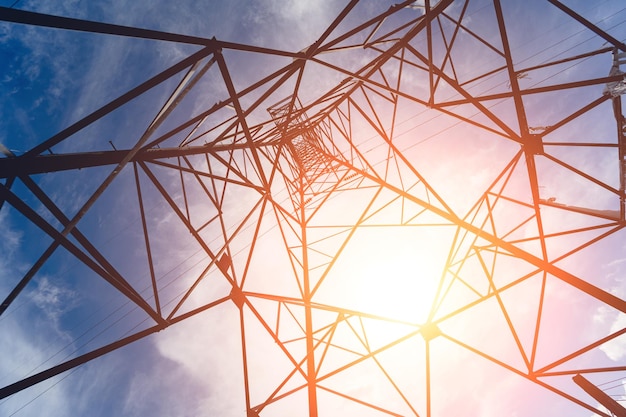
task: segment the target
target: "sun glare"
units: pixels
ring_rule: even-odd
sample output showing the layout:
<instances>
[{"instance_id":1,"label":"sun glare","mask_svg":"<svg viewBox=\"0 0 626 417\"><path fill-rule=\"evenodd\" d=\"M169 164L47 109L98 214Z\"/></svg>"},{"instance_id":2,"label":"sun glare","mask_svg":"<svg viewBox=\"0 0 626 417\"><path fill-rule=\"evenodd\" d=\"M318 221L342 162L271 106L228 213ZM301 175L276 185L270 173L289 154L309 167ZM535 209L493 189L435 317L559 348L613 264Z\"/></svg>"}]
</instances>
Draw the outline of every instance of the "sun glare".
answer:
<instances>
[{"instance_id":1,"label":"sun glare","mask_svg":"<svg viewBox=\"0 0 626 417\"><path fill-rule=\"evenodd\" d=\"M447 241L435 227L423 226L398 226L396 227L375 227L363 229L356 232L352 240L340 256L329 279L338 290L332 297L327 292L324 297L328 297L330 302L348 309L385 319L415 324L422 324L426 322L433 305L448 252Z\"/></svg>"}]
</instances>

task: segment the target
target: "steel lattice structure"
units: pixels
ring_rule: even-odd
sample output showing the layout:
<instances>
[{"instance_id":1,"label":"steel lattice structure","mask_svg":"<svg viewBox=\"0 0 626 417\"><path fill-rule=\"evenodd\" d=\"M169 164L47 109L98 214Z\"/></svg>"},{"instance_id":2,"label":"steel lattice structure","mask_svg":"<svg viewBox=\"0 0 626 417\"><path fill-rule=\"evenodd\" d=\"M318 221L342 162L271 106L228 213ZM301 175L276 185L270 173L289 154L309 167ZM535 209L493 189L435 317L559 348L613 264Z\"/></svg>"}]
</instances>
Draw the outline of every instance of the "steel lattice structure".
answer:
<instances>
[{"instance_id":1,"label":"steel lattice structure","mask_svg":"<svg viewBox=\"0 0 626 417\"><path fill-rule=\"evenodd\" d=\"M618 29L600 27L593 19L556 0L537 1L522 15L514 2L432 1L378 5L352 0L311 46L296 52L1 8L0 19L15 24L188 45L196 51L20 155L9 151L0 161L2 209L30 223L25 232L43 244L23 275L12 278L0 312L9 313L31 283L59 255L78 263L80 273L135 309L126 327L75 350L70 356L1 388L2 399L197 315L231 314L239 324L230 330L240 337L240 368L247 416L300 415L448 415L462 404L478 416L478 400L471 386L525 398L502 409L510 414L554 404L562 415L611 415L571 379L579 374L597 382L624 377L626 366L608 358L601 349L624 338L624 326L607 328L592 319L598 310L617 318L626 312L626 302L601 267L619 258L626 231L626 134L621 98L626 86L621 66L626 50ZM153 91L169 91L166 101L152 100L151 121L122 139L101 134L105 124ZM108 212L112 204L123 217L137 219L124 239L133 254L101 240L91 214ZM79 182L96 181L87 198L68 209L55 201L53 184ZM543 10L559 16L554 29L537 41L532 32ZM557 24L575 21L577 33L564 40Z\"/></svg>"}]
</instances>

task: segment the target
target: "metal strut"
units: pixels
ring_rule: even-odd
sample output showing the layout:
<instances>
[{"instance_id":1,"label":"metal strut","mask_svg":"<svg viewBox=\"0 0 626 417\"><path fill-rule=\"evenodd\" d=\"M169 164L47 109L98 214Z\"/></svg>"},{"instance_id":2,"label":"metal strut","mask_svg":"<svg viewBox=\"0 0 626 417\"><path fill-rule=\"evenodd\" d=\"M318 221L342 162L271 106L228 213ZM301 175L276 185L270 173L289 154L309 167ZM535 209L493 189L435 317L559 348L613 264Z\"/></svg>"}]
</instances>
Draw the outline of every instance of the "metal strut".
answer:
<instances>
[{"instance_id":1,"label":"metal strut","mask_svg":"<svg viewBox=\"0 0 626 417\"><path fill-rule=\"evenodd\" d=\"M622 221L626 220L626 120L623 114L622 107L621 96L626 93L626 77L624 73L620 68L620 65L626 63L626 52L621 52L617 47L613 51L613 61L609 75L612 76L622 76L622 80L607 83L603 94L609 95L612 101L614 116L616 121L619 158L620 192L619 196L620 200L620 218Z\"/></svg>"},{"instance_id":2,"label":"metal strut","mask_svg":"<svg viewBox=\"0 0 626 417\"><path fill-rule=\"evenodd\" d=\"M317 175L332 172L333 168L332 160L323 149L320 136L315 127L311 124L298 98L292 97L287 97L267 109L271 116L282 139L298 167L297 177L302 177L307 184L312 183Z\"/></svg>"}]
</instances>

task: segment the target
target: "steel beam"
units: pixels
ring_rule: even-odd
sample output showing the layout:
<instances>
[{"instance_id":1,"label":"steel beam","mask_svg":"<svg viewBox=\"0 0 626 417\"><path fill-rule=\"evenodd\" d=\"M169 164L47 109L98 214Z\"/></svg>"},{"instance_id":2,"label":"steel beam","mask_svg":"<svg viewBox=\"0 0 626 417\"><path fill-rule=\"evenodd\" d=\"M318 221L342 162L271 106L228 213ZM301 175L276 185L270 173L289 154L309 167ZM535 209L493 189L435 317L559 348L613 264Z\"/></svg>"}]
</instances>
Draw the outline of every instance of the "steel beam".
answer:
<instances>
[{"instance_id":1,"label":"steel beam","mask_svg":"<svg viewBox=\"0 0 626 417\"><path fill-rule=\"evenodd\" d=\"M605 407L616 417L626 417L626 409L604 392L581 375L582 374L577 374L572 378L574 382L597 401Z\"/></svg>"}]
</instances>

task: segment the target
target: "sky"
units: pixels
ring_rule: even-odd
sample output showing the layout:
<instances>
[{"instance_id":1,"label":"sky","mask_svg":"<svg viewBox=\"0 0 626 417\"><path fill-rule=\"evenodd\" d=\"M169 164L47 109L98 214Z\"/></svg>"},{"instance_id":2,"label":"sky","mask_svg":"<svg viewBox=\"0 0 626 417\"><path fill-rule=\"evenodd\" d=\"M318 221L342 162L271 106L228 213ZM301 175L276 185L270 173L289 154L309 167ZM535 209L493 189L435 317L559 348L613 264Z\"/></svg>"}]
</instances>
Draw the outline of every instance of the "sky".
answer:
<instances>
[{"instance_id":1,"label":"sky","mask_svg":"<svg viewBox=\"0 0 626 417\"><path fill-rule=\"evenodd\" d=\"M590 209L614 216L620 203L611 188L620 188L614 114L608 101L553 132L549 127L602 94L602 85L524 96L528 125L543 136L545 155L535 157L541 215L534 212L527 165L518 143L505 138L520 133L511 98L484 100L483 114L470 104L448 105L455 118L428 108L428 76L409 52L400 78L398 60L391 59L370 77L377 84L353 91L352 97L333 110L315 134L354 170L338 165L307 188L307 261L316 304L313 315L317 338L319 415L384 415L363 401L407 415L448 415L470 409L472 415L592 415L592 410L574 404L545 386L599 407L572 383L570 374L529 381L527 368L557 370L625 366L626 340L622 334L558 366L555 361L626 327L626 315L554 277L564 270L624 300L625 236L614 220L590 215ZM300 374L290 378L291 358L304 358L303 308L296 303L278 302L269 296L298 299L304 280L298 208L292 205L287 153L259 153L265 176L270 177L274 157L281 169L271 177L270 199L258 190L264 185L249 152L234 152L229 163L190 156L188 165L232 180L224 189L219 179L211 201L201 187L211 184L185 173L185 198L177 170L154 164L138 173L163 314L180 314L230 295L231 286L150 180L152 172L212 251L227 247L233 263L230 273L250 296L242 310L230 299L153 335L1 400L0 415L181 416L245 416L247 403L262 404L276 389L282 394L305 383ZM0 143L18 156L152 76L201 49L197 46L55 30L0 22ZM153 325L154 321L62 247L55 251L0 320L0 385L5 385ZM346 5L340 0L150 2L51 1L44 3L21 0L14 7L18 9L216 39L297 53L312 45ZM81 232L154 307L133 166L127 165L78 223ZM515 68L522 69L606 47L607 43L542 0L503 5ZM499 48L491 2L471 1L450 62L440 48L432 56L474 96L504 93L512 88L502 70L475 82L471 79L504 63L491 46L479 43L472 33L488 38ZM52 148L55 154L132 148L183 77L181 72ZM0 211L0 294L3 298L48 247L52 239L5 203ZM304 107L348 77L330 65L356 71L377 55L376 48L357 48L322 54L306 67L298 93ZM31 176L34 181L71 219L112 170L110 166ZM228 98L228 88L214 63L151 136L150 140ZM522 89L607 76L611 67L610 52L518 75ZM223 55L237 92L292 62L294 58L225 49ZM626 10L617 0L594 3L575 1L565 3L621 41L626 40ZM265 407L260 416L305 415L308 409L305 388ZM246 117L250 125L267 121L267 108L293 92L297 78L292 76ZM333 36L387 9L390 4L366 0L353 9ZM198 129L194 147L214 140L218 134L210 129L235 116L228 106L210 115ZM11 189L58 231L62 226L19 179ZM623 371L587 375L619 399L626 398ZM381 25L376 34L422 14L419 7L405 9ZM443 79L434 97L439 104L464 99ZM508 254L517 249L557 267L543 273L530 263ZM266 83L240 99L245 111L270 87ZM422 104L381 89L385 82L420 100ZM506 243L497 250L474 226ZM191 129L187 128L161 146L177 146ZM242 355L246 357L250 398L245 397ZM415 38L414 47L426 54L424 33ZM204 277L187 299L180 298L198 277ZM448 10L451 16L462 14L462 3L456 1ZM431 379L430 406L425 397L426 373ZM363 42L363 33L338 45ZM538 240L539 229L558 236ZM605 144L610 146L571 146L571 142ZM333 307L361 313L338 315ZM309 118L324 105L308 108ZM245 323L243 352L240 319ZM338 182L330 177L355 174ZM280 350L271 333L286 346Z\"/></svg>"}]
</instances>

